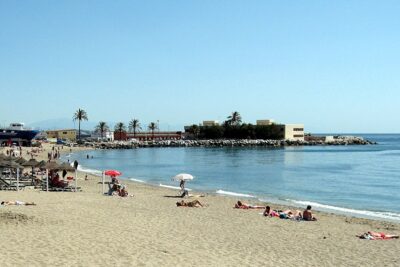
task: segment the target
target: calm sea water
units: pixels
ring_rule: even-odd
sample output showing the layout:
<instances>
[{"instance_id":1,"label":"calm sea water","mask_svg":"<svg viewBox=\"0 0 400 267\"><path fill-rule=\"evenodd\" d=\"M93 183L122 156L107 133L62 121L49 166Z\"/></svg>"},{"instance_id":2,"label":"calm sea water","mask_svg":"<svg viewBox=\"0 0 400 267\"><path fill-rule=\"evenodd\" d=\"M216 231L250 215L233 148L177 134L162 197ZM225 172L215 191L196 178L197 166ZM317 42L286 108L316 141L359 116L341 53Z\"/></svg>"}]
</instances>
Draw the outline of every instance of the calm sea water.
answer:
<instances>
[{"instance_id":1,"label":"calm sea water","mask_svg":"<svg viewBox=\"0 0 400 267\"><path fill-rule=\"evenodd\" d=\"M78 159L83 170L96 173L95 170L116 169L121 171L126 179L132 178L156 185L170 185L177 186L177 182L171 181L171 177L182 172L193 174L196 178L186 184L188 188L222 194L235 195L239 198L244 197L252 197L271 202L303 206L311 203L314 209L350 214L358 216L400 221L400 135L359 135L379 143L378 145L358 146L317 146L289 147L276 149L266 148L150 148L130 150L99 150L69 155L70 160ZM86 159L87 153L94 158Z\"/></svg>"}]
</instances>

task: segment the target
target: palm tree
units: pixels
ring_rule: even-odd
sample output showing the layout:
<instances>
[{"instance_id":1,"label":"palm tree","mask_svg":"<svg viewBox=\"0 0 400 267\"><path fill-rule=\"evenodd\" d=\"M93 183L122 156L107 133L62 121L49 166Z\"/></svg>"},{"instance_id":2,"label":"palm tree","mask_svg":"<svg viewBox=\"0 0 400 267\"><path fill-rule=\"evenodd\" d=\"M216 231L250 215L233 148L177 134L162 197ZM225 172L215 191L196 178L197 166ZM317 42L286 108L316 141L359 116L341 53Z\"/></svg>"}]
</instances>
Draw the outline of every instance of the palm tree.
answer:
<instances>
[{"instance_id":1,"label":"palm tree","mask_svg":"<svg viewBox=\"0 0 400 267\"><path fill-rule=\"evenodd\" d=\"M152 132L152 136L154 140L154 131L158 128L156 123L155 122L151 122L148 126L148 129Z\"/></svg>"},{"instance_id":2,"label":"palm tree","mask_svg":"<svg viewBox=\"0 0 400 267\"><path fill-rule=\"evenodd\" d=\"M193 134L193 135L197 140L198 138L198 136L200 132L200 127L198 125L194 124L190 126L188 130L189 133Z\"/></svg>"},{"instance_id":3,"label":"palm tree","mask_svg":"<svg viewBox=\"0 0 400 267\"><path fill-rule=\"evenodd\" d=\"M139 130L141 130L141 127L138 119L132 119L129 124L129 129L133 131L134 135L135 138L136 136L136 132Z\"/></svg>"},{"instance_id":4,"label":"palm tree","mask_svg":"<svg viewBox=\"0 0 400 267\"><path fill-rule=\"evenodd\" d=\"M108 132L109 128L107 124L105 123L107 122L101 121L100 121L98 125L95 128L95 130L101 134L101 139L103 139L103 135L107 130Z\"/></svg>"},{"instance_id":5,"label":"palm tree","mask_svg":"<svg viewBox=\"0 0 400 267\"><path fill-rule=\"evenodd\" d=\"M227 121L229 125L236 125L236 126L241 124L242 120L241 115L240 116L239 112L235 111L229 116L228 117L228 121Z\"/></svg>"},{"instance_id":6,"label":"palm tree","mask_svg":"<svg viewBox=\"0 0 400 267\"><path fill-rule=\"evenodd\" d=\"M86 111L83 111L85 110L79 108L75 113L73 117L74 122L75 121L78 120L79 125L78 136L78 140L80 140L81 133L80 124L82 120L86 120L87 121L88 119Z\"/></svg>"},{"instance_id":7,"label":"palm tree","mask_svg":"<svg viewBox=\"0 0 400 267\"><path fill-rule=\"evenodd\" d=\"M115 126L115 132L116 130L119 134L120 139L122 139L122 133L126 131L126 127L123 122L118 122Z\"/></svg>"}]
</instances>

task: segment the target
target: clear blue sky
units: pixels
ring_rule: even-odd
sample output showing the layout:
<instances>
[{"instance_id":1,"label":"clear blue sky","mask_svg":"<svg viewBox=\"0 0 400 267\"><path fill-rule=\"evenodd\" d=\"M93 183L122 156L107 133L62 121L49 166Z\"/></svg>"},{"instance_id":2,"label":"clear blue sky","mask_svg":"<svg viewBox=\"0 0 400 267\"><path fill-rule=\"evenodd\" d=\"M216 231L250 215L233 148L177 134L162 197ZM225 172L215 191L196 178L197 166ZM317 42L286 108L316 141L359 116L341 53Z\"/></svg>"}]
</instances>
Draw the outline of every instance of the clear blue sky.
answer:
<instances>
[{"instance_id":1,"label":"clear blue sky","mask_svg":"<svg viewBox=\"0 0 400 267\"><path fill-rule=\"evenodd\" d=\"M31 123L48 119L71 119L78 107L86 110L92 123L102 120L110 122L122 121L126 123L133 117L138 118L144 125L159 120L162 126L174 128L204 120L223 120L233 111L240 111L244 121L254 123L258 119L272 118L282 123L304 123L306 132L400 132L399 110L400 92L400 1L187 1L13 1L0 0L0 125L15 121Z\"/></svg>"}]
</instances>

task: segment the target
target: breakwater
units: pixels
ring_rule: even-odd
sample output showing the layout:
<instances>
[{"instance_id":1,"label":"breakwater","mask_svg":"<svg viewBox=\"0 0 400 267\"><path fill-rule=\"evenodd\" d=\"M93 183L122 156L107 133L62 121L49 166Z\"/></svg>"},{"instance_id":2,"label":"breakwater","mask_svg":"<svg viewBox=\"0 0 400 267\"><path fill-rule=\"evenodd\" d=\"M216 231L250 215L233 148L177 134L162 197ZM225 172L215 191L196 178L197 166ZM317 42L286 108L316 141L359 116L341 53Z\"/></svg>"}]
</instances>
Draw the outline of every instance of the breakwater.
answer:
<instances>
[{"instance_id":1,"label":"breakwater","mask_svg":"<svg viewBox=\"0 0 400 267\"><path fill-rule=\"evenodd\" d=\"M125 141L103 142L86 142L85 145L94 147L100 149L127 149L151 147L273 147L296 146L304 146L327 145L333 146L336 145L367 145L376 144L376 142L366 140L361 137L351 136L340 136L327 140L324 138L316 138L312 140L303 141L283 140L263 140L259 139L255 140L251 139L226 139L204 140L164 140L142 141Z\"/></svg>"}]
</instances>

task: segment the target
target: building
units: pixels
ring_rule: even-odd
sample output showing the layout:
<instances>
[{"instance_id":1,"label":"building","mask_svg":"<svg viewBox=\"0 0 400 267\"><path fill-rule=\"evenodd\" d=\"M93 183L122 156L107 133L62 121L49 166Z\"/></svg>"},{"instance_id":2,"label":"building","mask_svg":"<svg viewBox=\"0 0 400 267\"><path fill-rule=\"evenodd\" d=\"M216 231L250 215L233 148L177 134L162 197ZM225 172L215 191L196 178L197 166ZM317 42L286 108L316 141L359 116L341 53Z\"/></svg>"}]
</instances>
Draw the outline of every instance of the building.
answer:
<instances>
[{"instance_id":1,"label":"building","mask_svg":"<svg viewBox=\"0 0 400 267\"><path fill-rule=\"evenodd\" d=\"M284 138L285 140L300 141L304 141L304 124L283 124L285 125L280 125L282 126L282 130L284 133Z\"/></svg>"},{"instance_id":2,"label":"building","mask_svg":"<svg viewBox=\"0 0 400 267\"><path fill-rule=\"evenodd\" d=\"M265 120L258 120L256 121L256 125L263 126L265 126L275 124L275 121L272 119L267 119Z\"/></svg>"},{"instance_id":3,"label":"building","mask_svg":"<svg viewBox=\"0 0 400 267\"><path fill-rule=\"evenodd\" d=\"M124 132L118 133L120 132L116 131L114 133L114 139L117 140L126 140L135 139L141 141L162 140L179 140L183 139L184 135L181 131L154 131L154 133L150 132L139 132L135 134L132 132Z\"/></svg>"},{"instance_id":4,"label":"building","mask_svg":"<svg viewBox=\"0 0 400 267\"><path fill-rule=\"evenodd\" d=\"M46 131L47 137L48 138L62 139L63 140L76 141L77 137L77 131L74 129L63 129L61 130L52 130Z\"/></svg>"},{"instance_id":5,"label":"building","mask_svg":"<svg viewBox=\"0 0 400 267\"><path fill-rule=\"evenodd\" d=\"M92 139L100 141L114 141L114 132L112 131L107 131L103 133L103 137L100 132L93 132L90 137Z\"/></svg>"},{"instance_id":6,"label":"building","mask_svg":"<svg viewBox=\"0 0 400 267\"><path fill-rule=\"evenodd\" d=\"M210 120L206 121L203 121L203 126L219 126L219 122L215 120Z\"/></svg>"}]
</instances>

